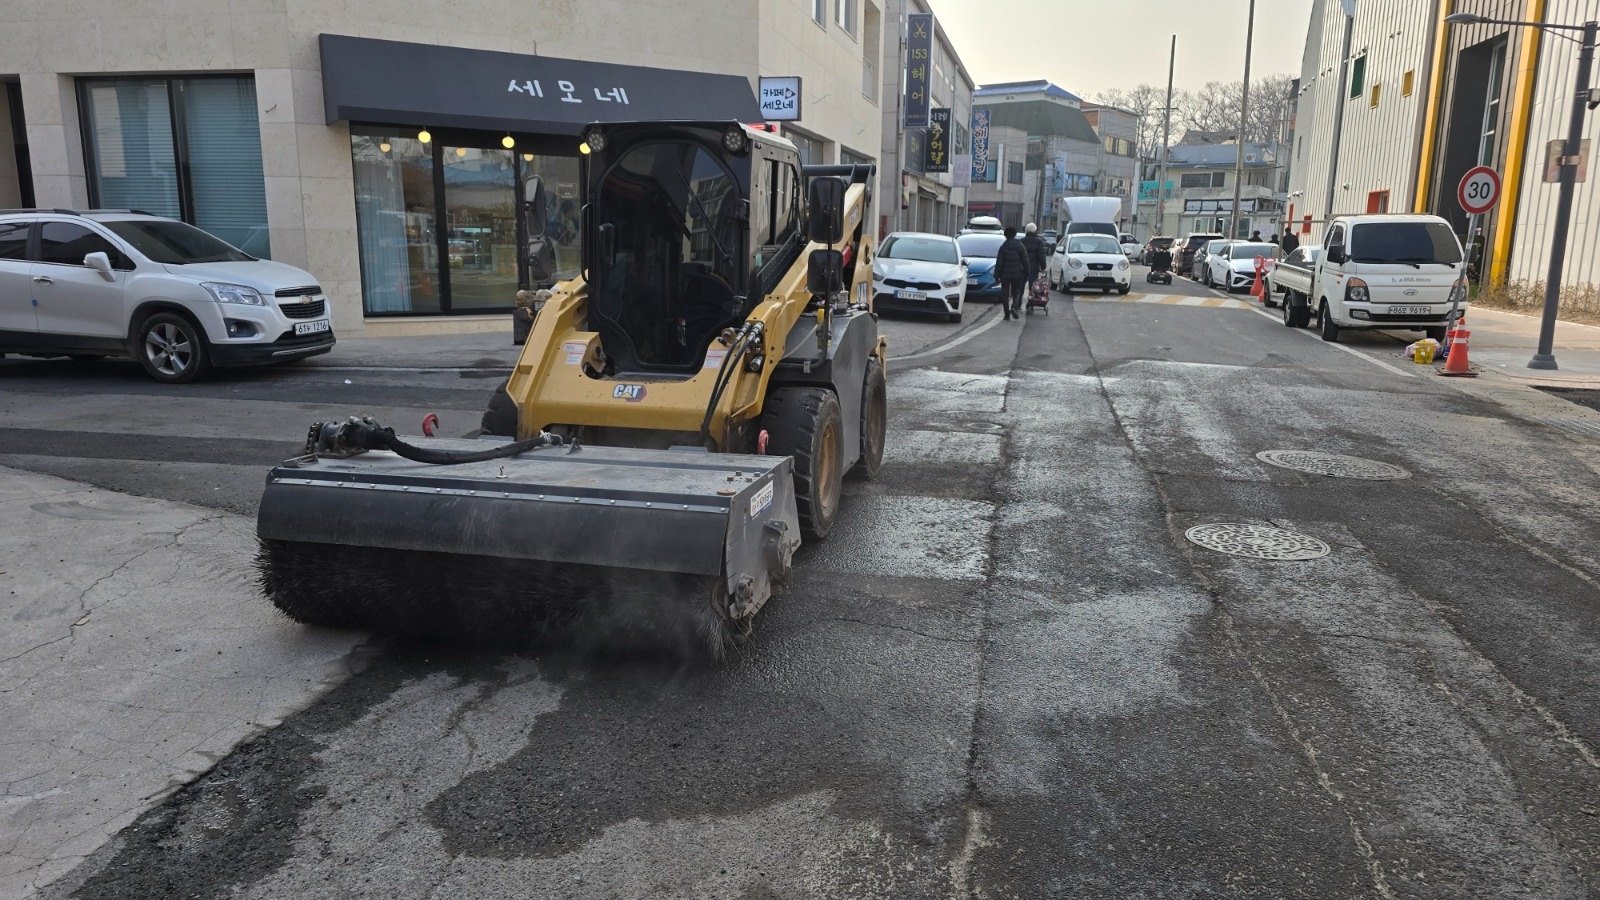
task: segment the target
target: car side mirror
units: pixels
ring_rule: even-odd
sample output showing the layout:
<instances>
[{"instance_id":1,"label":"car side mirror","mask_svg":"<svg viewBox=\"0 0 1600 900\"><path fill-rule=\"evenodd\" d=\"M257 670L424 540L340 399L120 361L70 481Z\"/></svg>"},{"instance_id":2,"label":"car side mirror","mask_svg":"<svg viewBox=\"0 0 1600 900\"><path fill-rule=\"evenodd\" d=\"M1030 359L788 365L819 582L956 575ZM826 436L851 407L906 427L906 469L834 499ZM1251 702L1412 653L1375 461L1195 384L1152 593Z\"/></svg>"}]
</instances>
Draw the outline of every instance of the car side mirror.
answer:
<instances>
[{"instance_id":1,"label":"car side mirror","mask_svg":"<svg viewBox=\"0 0 1600 900\"><path fill-rule=\"evenodd\" d=\"M826 244L835 244L842 242L844 230L844 207L846 192L844 183L836 177L816 177L808 183L808 237L811 242Z\"/></svg>"},{"instance_id":2,"label":"car side mirror","mask_svg":"<svg viewBox=\"0 0 1600 900\"><path fill-rule=\"evenodd\" d=\"M84 265L98 272L106 281L114 281L115 279L110 259L107 253L102 251L88 253L84 258Z\"/></svg>"}]
</instances>

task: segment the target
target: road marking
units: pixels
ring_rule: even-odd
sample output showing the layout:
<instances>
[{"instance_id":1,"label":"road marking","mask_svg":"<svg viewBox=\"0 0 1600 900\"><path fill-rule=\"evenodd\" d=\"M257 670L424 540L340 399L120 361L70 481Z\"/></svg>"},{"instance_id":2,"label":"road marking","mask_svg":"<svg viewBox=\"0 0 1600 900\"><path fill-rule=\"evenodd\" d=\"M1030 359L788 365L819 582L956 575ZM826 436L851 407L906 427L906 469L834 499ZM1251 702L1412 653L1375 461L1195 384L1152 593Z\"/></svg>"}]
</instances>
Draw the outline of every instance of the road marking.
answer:
<instances>
[{"instance_id":1,"label":"road marking","mask_svg":"<svg viewBox=\"0 0 1600 900\"><path fill-rule=\"evenodd\" d=\"M1194 306L1211 308L1254 309L1253 305L1225 297L1201 297L1186 295L1131 293L1123 296L1113 295L1087 296L1073 295L1072 299L1076 302L1107 303L1145 303L1167 305Z\"/></svg>"},{"instance_id":2,"label":"road marking","mask_svg":"<svg viewBox=\"0 0 1600 900\"><path fill-rule=\"evenodd\" d=\"M1328 347L1348 353L1381 368L1405 377L1414 377L1413 373L1404 370L1347 346L1332 342L1322 341L1320 337L1312 332L1296 328L1291 330ZM1253 309L1252 311L1267 318L1272 321L1281 324L1283 320L1281 316L1272 314L1260 309Z\"/></svg>"},{"instance_id":3,"label":"road marking","mask_svg":"<svg viewBox=\"0 0 1600 900\"><path fill-rule=\"evenodd\" d=\"M982 334L999 323L1006 320L1000 315L995 315L987 322L962 335L958 336L947 343L913 354L889 357L889 361L903 361L941 354L958 346Z\"/></svg>"}]
</instances>

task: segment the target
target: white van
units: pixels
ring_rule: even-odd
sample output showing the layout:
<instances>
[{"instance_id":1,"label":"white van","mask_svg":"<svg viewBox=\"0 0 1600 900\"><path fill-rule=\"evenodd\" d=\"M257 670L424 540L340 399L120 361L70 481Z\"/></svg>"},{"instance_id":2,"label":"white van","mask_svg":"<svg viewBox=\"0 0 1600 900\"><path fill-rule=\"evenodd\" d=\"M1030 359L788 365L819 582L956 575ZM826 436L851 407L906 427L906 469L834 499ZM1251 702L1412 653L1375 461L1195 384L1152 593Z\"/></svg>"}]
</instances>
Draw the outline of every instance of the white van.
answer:
<instances>
[{"instance_id":1,"label":"white van","mask_svg":"<svg viewBox=\"0 0 1600 900\"><path fill-rule=\"evenodd\" d=\"M1317 261L1309 308L1325 341L1336 342L1342 328L1418 330L1441 342L1450 323L1451 296L1464 286L1464 258L1460 242L1447 221L1437 216L1412 214L1338 216L1328 225L1322 255ZM1457 315L1464 313L1467 303L1462 290Z\"/></svg>"},{"instance_id":2,"label":"white van","mask_svg":"<svg viewBox=\"0 0 1600 900\"><path fill-rule=\"evenodd\" d=\"M1114 197L1067 197L1060 200L1061 210L1065 223L1062 232L1063 236L1088 233L1106 234L1120 244L1120 231L1116 224L1122 208L1122 199Z\"/></svg>"}]
</instances>

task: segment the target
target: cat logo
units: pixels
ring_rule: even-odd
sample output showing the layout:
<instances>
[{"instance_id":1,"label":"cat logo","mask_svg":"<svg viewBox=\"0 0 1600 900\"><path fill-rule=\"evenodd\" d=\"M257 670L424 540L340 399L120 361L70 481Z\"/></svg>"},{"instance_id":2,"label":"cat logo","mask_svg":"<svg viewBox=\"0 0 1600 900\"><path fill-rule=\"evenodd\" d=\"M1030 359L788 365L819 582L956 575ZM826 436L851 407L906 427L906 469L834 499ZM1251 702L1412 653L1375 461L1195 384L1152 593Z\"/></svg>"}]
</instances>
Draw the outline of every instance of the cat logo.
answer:
<instances>
[{"instance_id":1,"label":"cat logo","mask_svg":"<svg viewBox=\"0 0 1600 900\"><path fill-rule=\"evenodd\" d=\"M613 399L620 399L630 402L638 402L643 400L646 394L646 386L641 384L618 384L613 391Z\"/></svg>"}]
</instances>

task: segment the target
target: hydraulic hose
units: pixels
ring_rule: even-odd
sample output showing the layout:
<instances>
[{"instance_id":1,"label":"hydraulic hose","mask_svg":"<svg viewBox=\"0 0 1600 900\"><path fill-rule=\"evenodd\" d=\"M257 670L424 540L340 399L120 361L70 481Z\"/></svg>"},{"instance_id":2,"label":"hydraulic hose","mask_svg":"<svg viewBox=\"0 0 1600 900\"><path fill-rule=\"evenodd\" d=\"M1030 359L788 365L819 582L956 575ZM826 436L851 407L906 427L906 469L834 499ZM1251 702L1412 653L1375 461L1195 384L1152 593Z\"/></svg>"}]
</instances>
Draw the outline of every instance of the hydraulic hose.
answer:
<instances>
[{"instance_id":1,"label":"hydraulic hose","mask_svg":"<svg viewBox=\"0 0 1600 900\"><path fill-rule=\"evenodd\" d=\"M725 390L738 366L742 365L742 360L746 344L763 330L760 323L747 323L738 333L730 344L715 381L712 393L705 412L699 434L702 441L708 438L711 422Z\"/></svg>"},{"instance_id":2,"label":"hydraulic hose","mask_svg":"<svg viewBox=\"0 0 1600 900\"><path fill-rule=\"evenodd\" d=\"M414 462L436 465L454 465L506 458L536 449L563 445L563 439L558 435L543 431L536 437L474 451L461 451L430 449L410 444L395 434L392 428L384 427L370 417L352 418L342 423L319 423L312 428L307 452L336 455L365 450L387 450Z\"/></svg>"}]
</instances>

